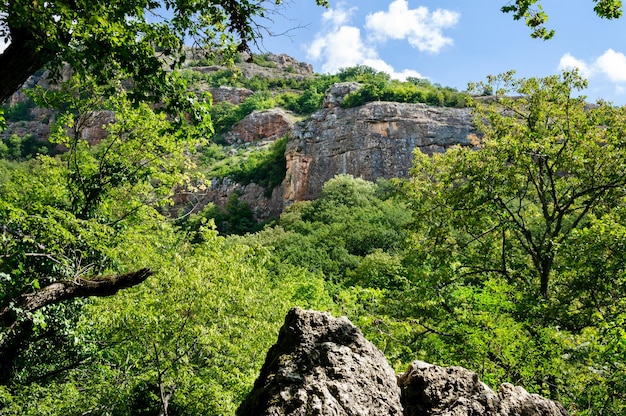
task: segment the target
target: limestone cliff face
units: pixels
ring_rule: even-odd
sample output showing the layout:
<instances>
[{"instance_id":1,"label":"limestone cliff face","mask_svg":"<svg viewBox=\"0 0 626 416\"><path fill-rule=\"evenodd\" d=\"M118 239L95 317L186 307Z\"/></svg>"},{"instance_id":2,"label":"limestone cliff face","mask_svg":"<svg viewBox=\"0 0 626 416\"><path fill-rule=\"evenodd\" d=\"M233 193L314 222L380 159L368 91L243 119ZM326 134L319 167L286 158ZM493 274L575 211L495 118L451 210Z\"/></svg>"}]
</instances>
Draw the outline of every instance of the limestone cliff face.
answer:
<instances>
[{"instance_id":1,"label":"limestone cliff face","mask_svg":"<svg viewBox=\"0 0 626 416\"><path fill-rule=\"evenodd\" d=\"M291 113L275 107L274 109L255 111L233 126L230 132L226 134L226 141L231 144L236 144L263 141L273 141L291 133L295 123L295 118Z\"/></svg>"},{"instance_id":2,"label":"limestone cliff face","mask_svg":"<svg viewBox=\"0 0 626 416\"><path fill-rule=\"evenodd\" d=\"M325 101L326 108L312 115L309 120L296 125L286 151L287 175L284 184L285 203L314 199L320 196L322 185L337 174L347 174L373 181L379 178L406 177L412 165L414 149L418 149L427 154L444 151L453 145L472 146L477 145L477 132L472 122L472 117L469 109L433 107L422 104L409 104L389 102L372 102L360 107L344 109L337 105L341 100L341 95L353 90L353 86L340 85L334 87Z\"/></svg>"},{"instance_id":3,"label":"limestone cliff face","mask_svg":"<svg viewBox=\"0 0 626 416\"><path fill-rule=\"evenodd\" d=\"M230 144L272 141L285 135L290 137L286 151L287 174L280 189L276 189L269 200L260 191L250 195L246 190L239 190L244 200L252 206L258 219L271 218L295 201L315 199L320 196L323 184L337 174L348 174L372 181L382 178L407 177L413 162L413 153L416 149L428 154L444 151L453 145L474 146L478 144L477 132L472 122L472 116L469 109L434 107L421 104L406 104L391 102L372 102L360 107L345 109L340 106L344 96L360 86L356 83L342 83L333 85L324 100L323 108L304 121L297 123L290 113L277 109L254 112L239 123L225 136ZM221 194L225 189L221 186L214 193Z\"/></svg>"}]
</instances>

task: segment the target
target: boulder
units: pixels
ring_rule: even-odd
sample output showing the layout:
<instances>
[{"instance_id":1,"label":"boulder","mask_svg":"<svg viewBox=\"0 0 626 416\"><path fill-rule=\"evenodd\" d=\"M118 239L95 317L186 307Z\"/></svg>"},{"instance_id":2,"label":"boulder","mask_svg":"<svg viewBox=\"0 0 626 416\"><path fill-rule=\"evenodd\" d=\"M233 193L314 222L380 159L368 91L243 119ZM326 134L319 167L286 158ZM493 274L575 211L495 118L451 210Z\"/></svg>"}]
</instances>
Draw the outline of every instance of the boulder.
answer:
<instances>
[{"instance_id":1,"label":"boulder","mask_svg":"<svg viewBox=\"0 0 626 416\"><path fill-rule=\"evenodd\" d=\"M295 308L288 313L275 345L270 350L253 389L237 411L237 416L297 416L314 415L355 416L402 415L400 393L395 374L380 351L364 338L360 331L346 318L334 318L329 314Z\"/></svg>"},{"instance_id":2,"label":"boulder","mask_svg":"<svg viewBox=\"0 0 626 416\"><path fill-rule=\"evenodd\" d=\"M241 104L244 100L252 95L253 91L245 88L241 88L226 86L218 86L220 87L209 88L209 92L212 94L213 103L217 103L227 101L235 105Z\"/></svg>"},{"instance_id":3,"label":"boulder","mask_svg":"<svg viewBox=\"0 0 626 416\"><path fill-rule=\"evenodd\" d=\"M496 393L480 380L477 374L462 367L441 367L419 361L415 361L410 365L405 373L399 376L398 383L402 392L402 402L405 416L458 416L473 415L496 416L564 416L568 414L562 406L558 403L535 394L530 394L524 389L508 383L502 384Z\"/></svg>"},{"instance_id":4,"label":"boulder","mask_svg":"<svg viewBox=\"0 0 626 416\"><path fill-rule=\"evenodd\" d=\"M282 137L291 133L295 123L295 117L289 112L279 108L273 108L275 109L261 110L254 111L233 126L230 132L228 132L225 138L230 143L247 143L261 141L271 141Z\"/></svg>"},{"instance_id":5,"label":"boulder","mask_svg":"<svg viewBox=\"0 0 626 416\"><path fill-rule=\"evenodd\" d=\"M419 361L413 362L404 373L396 377L381 351L363 337L361 332L345 317L335 318L328 314L294 308L288 313L275 345L271 347L253 388L237 411L237 416L307 416L311 415L338 416L384 415L431 416L564 416L568 414L560 404L507 383L501 385L496 393L480 380L477 374L462 367L441 367Z\"/></svg>"}]
</instances>

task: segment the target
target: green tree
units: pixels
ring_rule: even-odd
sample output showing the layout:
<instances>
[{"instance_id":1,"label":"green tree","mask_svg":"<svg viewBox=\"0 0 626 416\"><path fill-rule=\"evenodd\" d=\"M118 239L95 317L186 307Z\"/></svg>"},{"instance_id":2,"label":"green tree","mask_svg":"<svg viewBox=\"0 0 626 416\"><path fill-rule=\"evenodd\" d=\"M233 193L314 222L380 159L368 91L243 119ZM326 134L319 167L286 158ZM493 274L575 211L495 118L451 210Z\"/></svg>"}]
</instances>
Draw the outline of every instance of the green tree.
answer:
<instances>
[{"instance_id":1,"label":"green tree","mask_svg":"<svg viewBox=\"0 0 626 416\"><path fill-rule=\"evenodd\" d=\"M508 13L512 13L515 20L519 20L524 19L527 26L532 29L531 37L547 40L554 36L555 31L546 27L548 16L543 10L541 4L541 0L516 0L514 1L509 1L506 5L501 8L502 12ZM623 6L621 0L593 0L594 6L594 12L600 17L608 19L616 19L621 17L623 13Z\"/></svg>"},{"instance_id":2,"label":"green tree","mask_svg":"<svg viewBox=\"0 0 626 416\"><path fill-rule=\"evenodd\" d=\"M573 97L574 93L587 84L574 72L540 79L514 79L511 73L491 78L488 83L501 85L490 104L477 103L476 121L483 133L482 148L477 151L459 148L432 158L417 154L413 182L419 199L430 198L438 207L437 215L447 213L451 217L446 221L456 232L448 241L476 255L460 260L467 273L498 272L512 281L537 281L537 293L548 298L552 271L559 261L558 251L566 244L573 230L585 226L591 217L619 206L626 183L626 154L624 147L626 134L625 111L602 102L588 109L583 96ZM518 268L519 257L512 257L511 252L524 253L531 275L525 275ZM475 89L483 90L486 86L478 84Z\"/></svg>"},{"instance_id":3,"label":"green tree","mask_svg":"<svg viewBox=\"0 0 626 416\"><path fill-rule=\"evenodd\" d=\"M282 265L275 267L270 250L219 236L209 227L204 228L201 244L189 244L164 217L151 216L127 229L129 236L108 253L123 264L150 264L159 274L142 284L112 297L96 299L85 306L74 330L75 338L82 340L88 359L82 364L66 371L63 376L39 381L38 385L18 386L12 394L0 387L0 414L18 413L24 415L78 415L87 413L123 415L231 415L253 383L288 309L294 305L325 309L330 305L321 276L312 275L301 268Z\"/></svg>"},{"instance_id":4,"label":"green tree","mask_svg":"<svg viewBox=\"0 0 626 416\"><path fill-rule=\"evenodd\" d=\"M89 75L106 84L113 79L133 79L134 98L156 100L177 94L163 64L167 62L176 66L184 55L181 51L185 40L190 38L214 53L229 57L235 50L246 51L249 43L259 36L260 30L258 21L271 12L265 3L247 1L215 0L204 2L192 2L173 0L158 2L145 0L93 1L60 1L50 2L5 2L0 5L0 37L11 42L0 56L0 102L4 102L33 74L44 67L58 72L66 62L78 74ZM317 4L326 5L325 0L316 0Z\"/></svg>"},{"instance_id":5,"label":"green tree","mask_svg":"<svg viewBox=\"0 0 626 416\"><path fill-rule=\"evenodd\" d=\"M186 169L191 167L188 157L200 142L186 130L174 129L164 115L153 112L146 104L132 105L123 93L114 98L107 99L97 94L98 88L82 97L59 93L59 100L67 109L59 116L51 137L53 142L63 145L68 151L58 157L40 156L23 165L3 165L3 181L0 185L0 222L3 238L0 270L2 274L0 304L0 383L16 380L27 382L68 365L77 352L70 347L65 358L64 346L72 346L65 340L72 338L72 328L78 317L83 297L111 295L124 288L143 282L152 272L138 263L134 272L119 264L111 252L123 240L128 230L154 213L155 208L168 203L174 186L186 181ZM81 134L83 121L97 110L111 109L118 117L107 125L108 136L91 148Z\"/></svg>"},{"instance_id":6,"label":"green tree","mask_svg":"<svg viewBox=\"0 0 626 416\"><path fill-rule=\"evenodd\" d=\"M488 83L475 85L477 92L492 87L495 98L475 103L476 121L482 132L480 149L458 148L430 157L417 153L412 178L407 186L414 213L414 231L404 265L416 279L412 279L414 293L401 294L404 303L431 331L416 344L422 348L438 346L438 359L480 368L487 380L521 382L531 390L574 405L584 414L621 414L623 410L625 368L614 360L624 352L624 331L617 328L624 322L623 251L622 241L626 178L626 146L625 110L602 102L590 106L576 93L586 85L575 71L539 79L514 79L511 73L489 78Z\"/></svg>"}]
</instances>

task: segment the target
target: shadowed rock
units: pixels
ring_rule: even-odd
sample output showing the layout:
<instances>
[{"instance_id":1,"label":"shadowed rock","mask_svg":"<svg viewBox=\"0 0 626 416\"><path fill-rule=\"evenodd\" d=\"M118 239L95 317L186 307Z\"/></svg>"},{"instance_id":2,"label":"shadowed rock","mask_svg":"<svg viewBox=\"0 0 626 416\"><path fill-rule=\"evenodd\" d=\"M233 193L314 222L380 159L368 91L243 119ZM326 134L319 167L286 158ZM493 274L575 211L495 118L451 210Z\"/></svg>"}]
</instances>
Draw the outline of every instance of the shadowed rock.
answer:
<instances>
[{"instance_id":1,"label":"shadowed rock","mask_svg":"<svg viewBox=\"0 0 626 416\"><path fill-rule=\"evenodd\" d=\"M405 373L400 376L398 382L402 392L402 401L405 416L456 416L475 415L498 416L564 416L568 414L560 404L535 394L530 394L521 387L517 387L507 383L502 384L496 394L486 385L480 381L477 374L462 367L450 367L444 368L419 361L415 361L409 367Z\"/></svg>"}]
</instances>

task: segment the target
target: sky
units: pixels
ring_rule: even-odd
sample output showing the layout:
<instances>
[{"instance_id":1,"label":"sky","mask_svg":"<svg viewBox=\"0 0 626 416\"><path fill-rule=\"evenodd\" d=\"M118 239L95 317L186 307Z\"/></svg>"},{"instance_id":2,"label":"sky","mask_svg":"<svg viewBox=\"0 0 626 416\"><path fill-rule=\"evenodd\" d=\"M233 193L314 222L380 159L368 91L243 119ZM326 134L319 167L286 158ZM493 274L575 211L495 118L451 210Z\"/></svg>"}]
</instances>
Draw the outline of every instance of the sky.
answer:
<instances>
[{"instance_id":1,"label":"sky","mask_svg":"<svg viewBox=\"0 0 626 416\"><path fill-rule=\"evenodd\" d=\"M514 21L511 15L502 13L500 9L509 0L386 0L330 1L330 8L317 7L313 0L288 0L262 24L274 35L265 35L259 46L261 52L283 53L313 65L315 72L324 74L360 64L384 71L399 79L409 76L425 77L433 83L465 90L469 82L483 81L489 76L515 69L518 77L541 77L560 73L565 69L577 68L588 79L589 88L582 92L591 101L602 99L621 105L626 105L626 17L612 21L600 18L594 13L592 0L543 0L542 5L549 16L548 27L556 30L555 37L546 41L532 38L523 21Z\"/></svg>"},{"instance_id":2,"label":"sky","mask_svg":"<svg viewBox=\"0 0 626 416\"><path fill-rule=\"evenodd\" d=\"M542 0L543 8L549 16L548 27L556 30L555 37L547 41L530 38L530 31L522 21L514 21L511 15L502 13L500 9L508 0L331 0L328 9L316 5L314 0L283 0L282 4L264 20L259 21L272 35L266 33L259 44L260 52L284 53L312 65L317 73L335 73L340 69L362 64L387 72L399 80L409 76L424 77L435 83L465 91L469 82L485 81L487 75L494 75L514 69L519 77L539 77L556 74L567 68L577 67L589 82L589 88L583 92L591 102L601 98L619 105L626 105L626 17L611 22L595 15L592 0ZM0 38L0 51L6 46Z\"/></svg>"}]
</instances>

